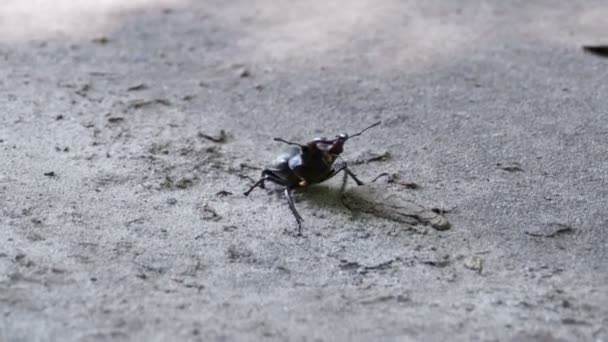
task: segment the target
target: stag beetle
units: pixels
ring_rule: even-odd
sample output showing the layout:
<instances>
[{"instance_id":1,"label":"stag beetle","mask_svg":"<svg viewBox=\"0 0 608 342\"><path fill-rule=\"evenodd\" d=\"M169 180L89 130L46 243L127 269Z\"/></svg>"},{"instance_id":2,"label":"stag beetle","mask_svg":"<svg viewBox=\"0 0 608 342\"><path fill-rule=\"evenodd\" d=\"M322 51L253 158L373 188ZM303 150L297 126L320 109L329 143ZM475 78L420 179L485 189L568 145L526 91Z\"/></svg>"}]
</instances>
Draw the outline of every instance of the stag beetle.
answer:
<instances>
[{"instance_id":1,"label":"stag beetle","mask_svg":"<svg viewBox=\"0 0 608 342\"><path fill-rule=\"evenodd\" d=\"M350 136L344 133L337 135L335 139L316 138L304 145L279 138L273 138L274 141L282 142L291 146L288 150L278 156L270 167L263 170L260 179L251 186L243 195L247 196L257 187L264 188L266 180L285 187L284 191L290 209L295 218L298 225L298 235L301 235L301 223L303 219L297 211L291 194L292 190L323 182L335 176L340 172L344 172L344 176L341 191L346 187L347 177L351 177L358 185L364 185L349 168L344 160L338 165L333 164L343 151L343 145L349 139L360 135L367 130L379 125L379 121L357 133Z\"/></svg>"}]
</instances>

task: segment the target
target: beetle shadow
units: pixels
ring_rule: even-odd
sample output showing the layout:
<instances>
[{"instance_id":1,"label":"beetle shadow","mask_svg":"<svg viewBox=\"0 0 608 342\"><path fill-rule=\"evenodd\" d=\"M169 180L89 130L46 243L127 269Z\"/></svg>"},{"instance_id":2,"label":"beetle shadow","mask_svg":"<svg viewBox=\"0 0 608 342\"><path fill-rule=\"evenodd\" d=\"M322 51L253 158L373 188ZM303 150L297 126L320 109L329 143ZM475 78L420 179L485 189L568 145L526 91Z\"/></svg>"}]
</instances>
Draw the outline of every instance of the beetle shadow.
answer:
<instances>
[{"instance_id":1,"label":"beetle shadow","mask_svg":"<svg viewBox=\"0 0 608 342\"><path fill-rule=\"evenodd\" d=\"M313 207L320 208L331 208L332 210L339 211L351 214L355 214L342 202L342 194L349 189L348 188L344 191L340 191L339 187L334 187L322 184L318 184L307 188L293 192L295 193L297 199L303 200L307 203L310 203Z\"/></svg>"}]
</instances>

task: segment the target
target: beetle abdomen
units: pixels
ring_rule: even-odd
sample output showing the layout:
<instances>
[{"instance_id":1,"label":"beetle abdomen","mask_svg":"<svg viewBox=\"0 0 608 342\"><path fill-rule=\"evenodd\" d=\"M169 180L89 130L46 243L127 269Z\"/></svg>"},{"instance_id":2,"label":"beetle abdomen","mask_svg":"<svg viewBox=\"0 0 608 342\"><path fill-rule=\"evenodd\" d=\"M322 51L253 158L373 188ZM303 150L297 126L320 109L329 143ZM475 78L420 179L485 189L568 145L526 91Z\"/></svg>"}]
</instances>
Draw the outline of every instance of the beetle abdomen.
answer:
<instances>
[{"instance_id":1,"label":"beetle abdomen","mask_svg":"<svg viewBox=\"0 0 608 342\"><path fill-rule=\"evenodd\" d=\"M289 147L291 148L287 149L276 157L271 166L272 167L270 168L283 170L284 169L288 169L290 160L295 156L298 156L300 153L300 148L298 147Z\"/></svg>"}]
</instances>

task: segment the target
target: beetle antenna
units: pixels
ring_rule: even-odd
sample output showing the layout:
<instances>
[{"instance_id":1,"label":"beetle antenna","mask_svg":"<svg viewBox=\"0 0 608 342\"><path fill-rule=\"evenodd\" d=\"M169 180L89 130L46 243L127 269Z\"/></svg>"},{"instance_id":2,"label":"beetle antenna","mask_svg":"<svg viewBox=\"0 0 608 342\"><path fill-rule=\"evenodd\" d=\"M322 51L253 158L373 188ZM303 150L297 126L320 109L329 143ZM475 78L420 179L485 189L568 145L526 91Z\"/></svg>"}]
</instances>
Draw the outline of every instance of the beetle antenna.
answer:
<instances>
[{"instance_id":1,"label":"beetle antenna","mask_svg":"<svg viewBox=\"0 0 608 342\"><path fill-rule=\"evenodd\" d=\"M377 126L381 124L381 121L379 121L369 126L358 133L354 134L349 136L349 139L360 135L369 129L370 129Z\"/></svg>"},{"instance_id":2,"label":"beetle antenna","mask_svg":"<svg viewBox=\"0 0 608 342\"><path fill-rule=\"evenodd\" d=\"M295 145L301 147L303 147L304 146L298 143L287 141L281 138L276 137L272 140L285 143L289 145Z\"/></svg>"}]
</instances>

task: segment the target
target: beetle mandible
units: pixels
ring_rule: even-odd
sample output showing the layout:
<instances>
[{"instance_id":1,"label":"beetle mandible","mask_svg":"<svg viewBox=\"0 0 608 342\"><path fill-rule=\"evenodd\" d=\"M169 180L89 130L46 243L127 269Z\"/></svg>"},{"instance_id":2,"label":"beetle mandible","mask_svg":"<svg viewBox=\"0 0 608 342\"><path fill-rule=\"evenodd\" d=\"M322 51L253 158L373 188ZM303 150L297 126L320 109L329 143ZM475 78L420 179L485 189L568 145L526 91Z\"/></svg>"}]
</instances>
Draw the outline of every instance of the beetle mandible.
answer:
<instances>
[{"instance_id":1,"label":"beetle mandible","mask_svg":"<svg viewBox=\"0 0 608 342\"><path fill-rule=\"evenodd\" d=\"M350 135L344 133L337 135L334 139L316 138L304 145L279 138L274 138L274 141L282 142L287 144L291 147L276 158L272 166L263 170L260 179L251 186L243 195L247 196L257 187L264 188L266 180L284 187L284 191L290 209L295 218L298 225L298 235L301 235L301 224L303 220L295 207L291 192L295 189L304 188L310 185L321 183L344 171L344 176L341 191L344 189L349 176L359 185L364 185L349 168L345 161L337 165L334 163L343 151L343 145L349 139L360 135L367 130L376 126L380 125L380 121L369 126L356 134Z\"/></svg>"}]
</instances>

